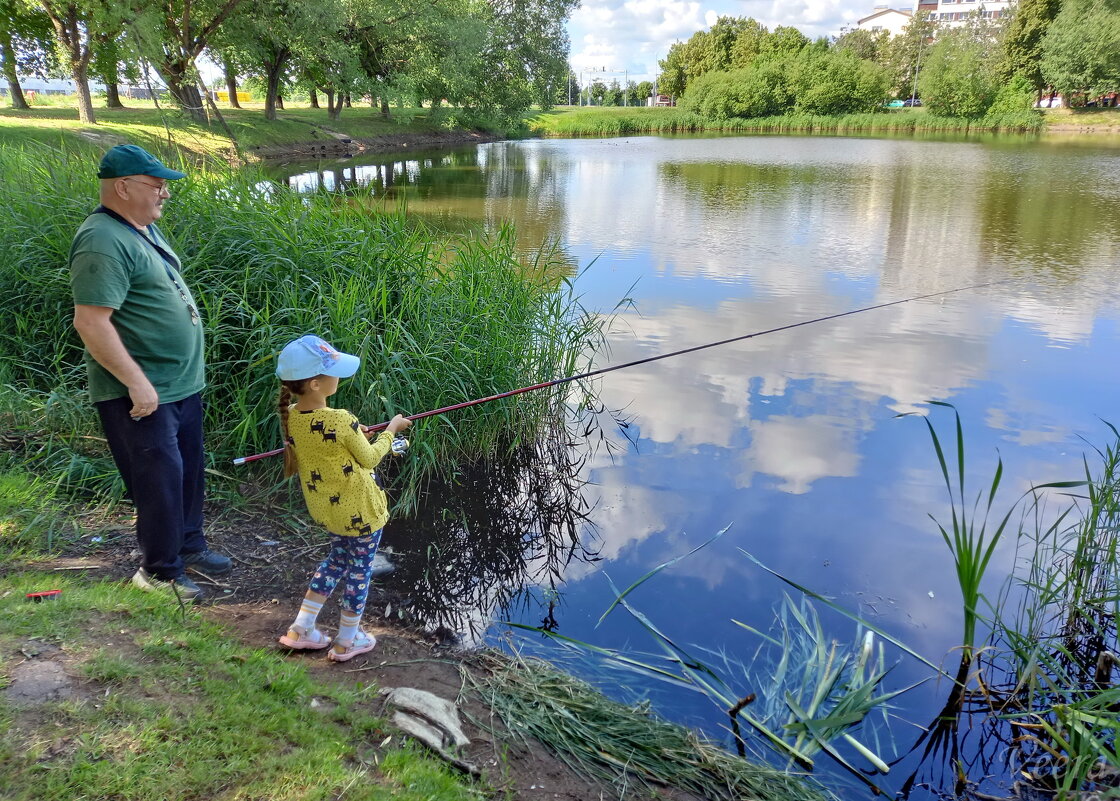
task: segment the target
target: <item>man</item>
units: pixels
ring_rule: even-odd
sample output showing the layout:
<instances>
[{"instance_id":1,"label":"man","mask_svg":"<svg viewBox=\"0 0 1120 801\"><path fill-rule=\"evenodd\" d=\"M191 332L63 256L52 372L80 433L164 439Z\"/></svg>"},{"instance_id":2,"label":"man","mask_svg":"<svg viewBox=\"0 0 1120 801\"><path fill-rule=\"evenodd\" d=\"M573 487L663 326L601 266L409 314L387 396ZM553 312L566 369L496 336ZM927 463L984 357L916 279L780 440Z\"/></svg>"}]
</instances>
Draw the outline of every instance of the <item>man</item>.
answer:
<instances>
[{"instance_id":1,"label":"man","mask_svg":"<svg viewBox=\"0 0 1120 801\"><path fill-rule=\"evenodd\" d=\"M71 282L75 305L74 325L85 346L90 394L98 412L113 457L136 511L136 533L143 560L131 582L146 590L170 590L185 602L199 599L203 592L184 572L189 569L209 577L229 572L231 559L209 550L202 530L204 481L201 391L204 387L203 334L197 304L180 276L180 261L155 225L170 194L168 182L186 177L134 144L112 147L100 162L100 206L79 227L70 251Z\"/></svg>"}]
</instances>

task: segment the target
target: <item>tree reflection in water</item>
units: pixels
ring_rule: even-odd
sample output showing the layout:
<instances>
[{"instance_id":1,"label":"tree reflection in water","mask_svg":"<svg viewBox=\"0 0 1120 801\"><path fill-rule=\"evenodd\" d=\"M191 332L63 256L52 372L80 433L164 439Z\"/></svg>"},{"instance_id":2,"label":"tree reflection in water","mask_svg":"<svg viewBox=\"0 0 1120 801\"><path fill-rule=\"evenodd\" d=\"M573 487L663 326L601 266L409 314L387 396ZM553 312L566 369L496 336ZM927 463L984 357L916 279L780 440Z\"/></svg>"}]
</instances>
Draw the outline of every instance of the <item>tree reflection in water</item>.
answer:
<instances>
[{"instance_id":1,"label":"tree reflection in water","mask_svg":"<svg viewBox=\"0 0 1120 801\"><path fill-rule=\"evenodd\" d=\"M598 430L597 415L586 412L570 425L561 420L550 423L540 441L518 447L506 458L461 465L451 474L432 480L415 513L396 521L394 542L386 539L398 569L383 581L391 593L400 595L411 616L427 629L456 634L465 644L478 641L495 615L516 607L527 609L540 602L543 627L555 628L557 589L571 563L597 561L595 525L588 518L594 508L584 496L584 466L593 452L591 433ZM608 448L616 447L602 435L597 440ZM539 587L543 600L535 599L533 589Z\"/></svg>"}]
</instances>

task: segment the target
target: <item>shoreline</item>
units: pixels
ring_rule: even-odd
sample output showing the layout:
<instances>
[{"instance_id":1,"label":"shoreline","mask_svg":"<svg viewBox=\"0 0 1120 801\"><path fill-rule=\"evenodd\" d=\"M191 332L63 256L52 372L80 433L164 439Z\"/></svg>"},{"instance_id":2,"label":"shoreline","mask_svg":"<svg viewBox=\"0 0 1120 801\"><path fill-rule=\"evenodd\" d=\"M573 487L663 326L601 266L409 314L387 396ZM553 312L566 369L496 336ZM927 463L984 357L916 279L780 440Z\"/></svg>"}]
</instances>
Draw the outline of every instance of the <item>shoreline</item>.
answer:
<instances>
[{"instance_id":1,"label":"shoreline","mask_svg":"<svg viewBox=\"0 0 1120 801\"><path fill-rule=\"evenodd\" d=\"M385 135L370 137L353 137L323 128L319 129L331 139L291 143L282 145L253 146L242 154L256 160L269 162L284 159L311 159L322 157L344 158L367 154L471 145L504 140L505 136L474 130L451 130L444 132L417 132Z\"/></svg>"}]
</instances>

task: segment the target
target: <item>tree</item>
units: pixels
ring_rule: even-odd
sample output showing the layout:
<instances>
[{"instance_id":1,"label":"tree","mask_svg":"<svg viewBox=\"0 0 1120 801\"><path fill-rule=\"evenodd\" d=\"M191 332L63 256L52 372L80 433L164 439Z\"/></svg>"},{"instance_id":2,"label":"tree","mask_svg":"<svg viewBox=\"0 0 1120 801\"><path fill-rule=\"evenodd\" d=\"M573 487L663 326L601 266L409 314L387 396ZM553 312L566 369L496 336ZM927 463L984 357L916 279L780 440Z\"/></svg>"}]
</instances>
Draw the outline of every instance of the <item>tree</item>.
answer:
<instances>
[{"instance_id":1,"label":"tree","mask_svg":"<svg viewBox=\"0 0 1120 801\"><path fill-rule=\"evenodd\" d=\"M732 55L735 44L743 33L749 34L759 24L752 19L738 17L720 16L707 33L701 32L695 36L696 42L693 54L693 75L699 75L712 70L726 71L732 67Z\"/></svg>"},{"instance_id":2,"label":"tree","mask_svg":"<svg viewBox=\"0 0 1120 801\"><path fill-rule=\"evenodd\" d=\"M230 80L231 74L237 70L260 77L264 85L265 106L264 117L270 120L275 119L281 83L294 55L317 48L324 38L330 39L339 31L342 22L339 3L321 0L245 0L214 35L215 46L221 54L219 59L226 74L232 104L236 105L236 79Z\"/></svg>"},{"instance_id":3,"label":"tree","mask_svg":"<svg viewBox=\"0 0 1120 801\"><path fill-rule=\"evenodd\" d=\"M93 43L99 30L113 25L108 18L108 10L97 0L39 0L51 21L57 41L66 60L70 75L75 85L78 101L79 121L88 124L96 124L88 82L90 61L93 55Z\"/></svg>"},{"instance_id":4,"label":"tree","mask_svg":"<svg viewBox=\"0 0 1120 801\"><path fill-rule=\"evenodd\" d=\"M660 93L675 96L683 95L688 83L687 68L684 43L674 42L665 58L658 61L661 71L657 78L657 83Z\"/></svg>"},{"instance_id":5,"label":"tree","mask_svg":"<svg viewBox=\"0 0 1120 801\"><path fill-rule=\"evenodd\" d=\"M223 78L231 107L241 109L237 93L238 89L237 82L238 68L236 62L228 52L219 52L217 60L222 69Z\"/></svg>"},{"instance_id":6,"label":"tree","mask_svg":"<svg viewBox=\"0 0 1120 801\"><path fill-rule=\"evenodd\" d=\"M580 88L578 75L569 68L567 80L564 85L557 87L556 91L554 95L553 103L557 105L570 105L574 103L579 94Z\"/></svg>"},{"instance_id":7,"label":"tree","mask_svg":"<svg viewBox=\"0 0 1120 801\"><path fill-rule=\"evenodd\" d=\"M589 96L591 101L590 105L604 105L605 98L608 90L606 85L602 81L595 79L589 88Z\"/></svg>"},{"instance_id":8,"label":"tree","mask_svg":"<svg viewBox=\"0 0 1120 801\"><path fill-rule=\"evenodd\" d=\"M38 5L34 5L28 0L0 0L0 58L3 62L4 76L8 83L13 109L28 109L28 105L19 82L19 74L45 75L54 64L53 28L50 19Z\"/></svg>"},{"instance_id":9,"label":"tree","mask_svg":"<svg viewBox=\"0 0 1120 801\"><path fill-rule=\"evenodd\" d=\"M753 19L727 16L720 16L710 29L696 32L684 43L678 42L671 46L666 58L658 62L662 70L658 78L658 86L663 94L682 95L689 81L711 71L725 71L737 66L745 66L758 51L756 47L748 54L746 48L766 34L766 29Z\"/></svg>"},{"instance_id":10,"label":"tree","mask_svg":"<svg viewBox=\"0 0 1120 801\"><path fill-rule=\"evenodd\" d=\"M762 46L762 54L791 54L796 53L806 46L810 44L810 40L796 28L789 26L778 26L763 39Z\"/></svg>"},{"instance_id":11,"label":"tree","mask_svg":"<svg viewBox=\"0 0 1120 801\"><path fill-rule=\"evenodd\" d=\"M129 45L124 33L124 26L119 22L109 26L94 35L93 55L90 64L90 74L100 79L106 87L106 107L112 109L123 109L118 92L122 72L131 80L137 80L140 74L133 49Z\"/></svg>"},{"instance_id":12,"label":"tree","mask_svg":"<svg viewBox=\"0 0 1120 801\"><path fill-rule=\"evenodd\" d=\"M642 81L635 84L630 95L631 101L631 105L645 105L647 98L653 96L654 87L651 81Z\"/></svg>"},{"instance_id":13,"label":"tree","mask_svg":"<svg viewBox=\"0 0 1120 801\"><path fill-rule=\"evenodd\" d=\"M769 34L768 29L753 18L748 18L744 22L731 48L730 64L733 69L740 69L748 67L761 53L764 41Z\"/></svg>"},{"instance_id":14,"label":"tree","mask_svg":"<svg viewBox=\"0 0 1120 801\"><path fill-rule=\"evenodd\" d=\"M890 33L885 30L874 32L864 29L855 29L841 36L833 45L833 49L840 52L850 52L857 57L869 61L880 62L890 40Z\"/></svg>"},{"instance_id":15,"label":"tree","mask_svg":"<svg viewBox=\"0 0 1120 801\"><path fill-rule=\"evenodd\" d=\"M978 117L985 114L995 98L999 85L994 64L998 56L990 26L977 17L968 26L943 30L930 49L917 84L924 106L934 113L946 116L963 117Z\"/></svg>"},{"instance_id":16,"label":"tree","mask_svg":"<svg viewBox=\"0 0 1120 801\"><path fill-rule=\"evenodd\" d=\"M894 37L887 42L883 56L884 62L890 74L890 90L899 95L908 95L916 94L916 77L922 66L930 45L938 31L938 24L931 20L928 11L918 11L899 35Z\"/></svg>"},{"instance_id":17,"label":"tree","mask_svg":"<svg viewBox=\"0 0 1120 801\"><path fill-rule=\"evenodd\" d=\"M1041 71L1044 80L1062 95L1066 105L1074 94L1083 93L1091 97L1120 89L1120 0L1064 0L1063 5L1044 38L1042 46Z\"/></svg>"},{"instance_id":18,"label":"tree","mask_svg":"<svg viewBox=\"0 0 1120 801\"><path fill-rule=\"evenodd\" d=\"M482 55L482 62L491 80L497 79L496 95L487 103L512 118L528 108L534 102L546 107L556 87L566 79L569 44L566 23L579 0L490 0L489 38Z\"/></svg>"},{"instance_id":19,"label":"tree","mask_svg":"<svg viewBox=\"0 0 1120 801\"><path fill-rule=\"evenodd\" d=\"M206 118L198 85L199 78L195 60L211 42L221 27L243 0L166 0L158 4L137 1L137 13L135 24L144 53L149 56L165 82L176 104L196 121L204 122Z\"/></svg>"},{"instance_id":20,"label":"tree","mask_svg":"<svg viewBox=\"0 0 1120 801\"><path fill-rule=\"evenodd\" d=\"M1003 38L1001 58L998 67L1000 76L1005 82L1017 75L1023 76L1039 92L1047 85L1041 71L1042 43L1046 33L1059 11L1063 0L1020 0L1015 6Z\"/></svg>"}]
</instances>

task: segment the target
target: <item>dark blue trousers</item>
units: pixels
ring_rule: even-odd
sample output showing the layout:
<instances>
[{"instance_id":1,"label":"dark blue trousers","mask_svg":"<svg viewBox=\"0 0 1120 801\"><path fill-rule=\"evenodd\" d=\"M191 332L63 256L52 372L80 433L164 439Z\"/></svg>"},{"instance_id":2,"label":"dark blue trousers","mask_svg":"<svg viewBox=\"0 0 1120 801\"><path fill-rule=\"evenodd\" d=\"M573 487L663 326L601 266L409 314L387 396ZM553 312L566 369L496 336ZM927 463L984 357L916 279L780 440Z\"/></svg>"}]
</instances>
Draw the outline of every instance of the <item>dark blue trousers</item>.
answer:
<instances>
[{"instance_id":1,"label":"dark blue trousers","mask_svg":"<svg viewBox=\"0 0 1120 801\"><path fill-rule=\"evenodd\" d=\"M113 457L136 511L136 530L143 566L148 573L164 580L180 577L184 570L182 555L203 551L206 547L203 529L204 472L201 395L196 394L179 401L160 404L154 413L135 422L129 415L133 404L129 397L95 403Z\"/></svg>"}]
</instances>

